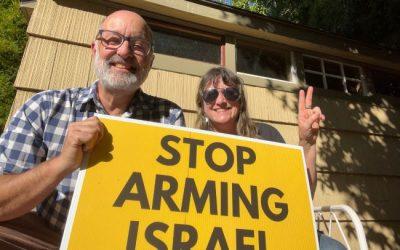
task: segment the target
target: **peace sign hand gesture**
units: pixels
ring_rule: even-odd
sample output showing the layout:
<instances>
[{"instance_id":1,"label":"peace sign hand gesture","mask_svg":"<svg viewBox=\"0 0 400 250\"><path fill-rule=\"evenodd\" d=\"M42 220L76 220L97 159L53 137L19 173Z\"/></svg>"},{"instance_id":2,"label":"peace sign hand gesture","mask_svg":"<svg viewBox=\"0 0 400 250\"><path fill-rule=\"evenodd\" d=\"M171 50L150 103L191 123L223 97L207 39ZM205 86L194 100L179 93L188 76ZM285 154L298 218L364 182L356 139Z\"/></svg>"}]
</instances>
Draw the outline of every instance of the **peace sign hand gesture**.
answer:
<instances>
[{"instance_id":1,"label":"peace sign hand gesture","mask_svg":"<svg viewBox=\"0 0 400 250\"><path fill-rule=\"evenodd\" d=\"M307 90L306 96L304 90L300 90L299 94L298 109L298 116L299 138L299 144L306 149L310 148L311 146L315 146L320 126L320 122L326 120L324 115L319 107L312 107L313 87L309 87Z\"/></svg>"},{"instance_id":2,"label":"peace sign hand gesture","mask_svg":"<svg viewBox=\"0 0 400 250\"><path fill-rule=\"evenodd\" d=\"M317 156L316 142L318 135L320 126L320 122L325 120L325 117L322 113L320 107L312 107L313 87L308 87L306 95L303 89L299 93L298 110L299 143L299 145L303 147L310 185L312 195L315 193L317 180L316 163L316 154Z\"/></svg>"}]
</instances>

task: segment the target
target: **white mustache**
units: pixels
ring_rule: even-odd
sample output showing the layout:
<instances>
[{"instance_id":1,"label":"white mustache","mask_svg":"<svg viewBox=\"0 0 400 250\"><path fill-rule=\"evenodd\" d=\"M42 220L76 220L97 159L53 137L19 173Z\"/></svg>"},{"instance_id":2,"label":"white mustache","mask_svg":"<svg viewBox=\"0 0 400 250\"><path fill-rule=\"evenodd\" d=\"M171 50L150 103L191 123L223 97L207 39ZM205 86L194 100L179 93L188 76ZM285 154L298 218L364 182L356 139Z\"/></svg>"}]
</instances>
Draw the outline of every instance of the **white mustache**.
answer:
<instances>
[{"instance_id":1,"label":"white mustache","mask_svg":"<svg viewBox=\"0 0 400 250\"><path fill-rule=\"evenodd\" d=\"M107 59L103 61L108 65L110 65L112 63L127 64L132 65L132 63L128 62L124 59L118 55L116 54L113 55L113 56L108 59Z\"/></svg>"}]
</instances>

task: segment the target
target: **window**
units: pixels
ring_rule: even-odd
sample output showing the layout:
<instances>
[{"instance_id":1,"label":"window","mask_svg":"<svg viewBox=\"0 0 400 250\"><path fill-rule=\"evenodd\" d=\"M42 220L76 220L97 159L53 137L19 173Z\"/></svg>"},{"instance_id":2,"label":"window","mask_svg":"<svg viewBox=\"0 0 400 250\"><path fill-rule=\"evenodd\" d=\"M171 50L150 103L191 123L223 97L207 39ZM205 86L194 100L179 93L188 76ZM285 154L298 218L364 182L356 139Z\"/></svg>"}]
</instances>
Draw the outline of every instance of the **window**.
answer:
<instances>
[{"instance_id":1,"label":"window","mask_svg":"<svg viewBox=\"0 0 400 250\"><path fill-rule=\"evenodd\" d=\"M236 50L236 61L237 71L239 72L262 76L277 79L289 81L290 80L289 75L290 70L289 63L289 53L281 52L278 50L267 49L263 48L259 48L252 46L248 45L238 44Z\"/></svg>"},{"instance_id":2,"label":"window","mask_svg":"<svg viewBox=\"0 0 400 250\"><path fill-rule=\"evenodd\" d=\"M355 95L362 95L363 89L362 90L361 72L361 68L358 66L347 64L342 63L337 61L330 60L308 55L303 55L303 62L304 66L305 78L307 84L314 87L334 90L344 92L348 94Z\"/></svg>"},{"instance_id":3,"label":"window","mask_svg":"<svg viewBox=\"0 0 400 250\"><path fill-rule=\"evenodd\" d=\"M374 70L369 70L369 74L371 79L374 84L376 93L397 97L400 97L400 75L379 70L372 69Z\"/></svg>"},{"instance_id":4,"label":"window","mask_svg":"<svg viewBox=\"0 0 400 250\"><path fill-rule=\"evenodd\" d=\"M152 67L154 69L197 76L201 76L211 68L222 64L223 60L224 52L223 48L224 42L223 36L219 34L218 30L211 29L200 25L179 22L183 25L174 24L159 20L149 18L145 19L153 31L153 43L154 51L156 55ZM193 25L193 27L189 27L185 25Z\"/></svg>"},{"instance_id":5,"label":"window","mask_svg":"<svg viewBox=\"0 0 400 250\"><path fill-rule=\"evenodd\" d=\"M157 53L190 59L198 61L216 64L220 64L221 60L220 53L221 44L220 40L216 39L207 39L206 37L202 37L201 34L195 35L184 32L182 27L180 32L175 31L166 29L161 29L157 27L152 27L154 36L154 51Z\"/></svg>"}]
</instances>

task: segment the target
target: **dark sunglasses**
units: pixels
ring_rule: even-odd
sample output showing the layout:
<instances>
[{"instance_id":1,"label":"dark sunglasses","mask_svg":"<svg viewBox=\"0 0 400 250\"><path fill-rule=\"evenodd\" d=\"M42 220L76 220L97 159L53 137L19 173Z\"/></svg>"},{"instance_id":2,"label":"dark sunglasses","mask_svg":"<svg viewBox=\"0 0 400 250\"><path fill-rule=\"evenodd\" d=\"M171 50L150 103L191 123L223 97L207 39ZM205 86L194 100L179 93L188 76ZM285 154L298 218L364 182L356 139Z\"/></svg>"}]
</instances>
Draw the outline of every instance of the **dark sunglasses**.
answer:
<instances>
[{"instance_id":1,"label":"dark sunglasses","mask_svg":"<svg viewBox=\"0 0 400 250\"><path fill-rule=\"evenodd\" d=\"M207 103L211 103L215 101L218 97L220 92L222 93L226 100L231 101L235 101L239 100L240 96L240 92L238 88L230 87L226 88L216 88L205 90L202 93L202 99Z\"/></svg>"}]
</instances>

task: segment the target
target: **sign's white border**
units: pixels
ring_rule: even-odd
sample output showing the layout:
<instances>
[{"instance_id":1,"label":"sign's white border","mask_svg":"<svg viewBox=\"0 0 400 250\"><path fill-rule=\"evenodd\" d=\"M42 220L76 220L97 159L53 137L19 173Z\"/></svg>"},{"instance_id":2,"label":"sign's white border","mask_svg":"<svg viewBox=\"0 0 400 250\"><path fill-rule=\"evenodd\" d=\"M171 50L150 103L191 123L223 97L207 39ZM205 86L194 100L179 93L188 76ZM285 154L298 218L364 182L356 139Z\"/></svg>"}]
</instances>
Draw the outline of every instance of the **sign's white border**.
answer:
<instances>
[{"instance_id":1,"label":"sign's white border","mask_svg":"<svg viewBox=\"0 0 400 250\"><path fill-rule=\"evenodd\" d=\"M244 137L240 136L214 132L210 131L164 124L159 123L140 120L129 118L125 118L107 115L99 114L95 114L96 117L107 119L152 126L177 130L200 133L200 134L215 135L222 137L228 138L239 139L245 141L256 142L271 145L276 145L282 147L290 148L300 150L302 153L303 165L303 169L306 177L307 175L307 171L303 149L301 146L282 143L274 142L253 138ZM68 245L75 216L86 172L89 155L86 154L83 161L79 171L73 196L68 214L66 223L60 247L61 250L68 249ZM306 180L308 187L307 191L308 195L309 204L311 208L313 208L312 199L310 191L310 185L307 177ZM315 226L315 223L313 223L314 237L316 244L318 250L319 246L317 239L317 234ZM313 222L315 221L314 213L315 212L311 211Z\"/></svg>"}]
</instances>

